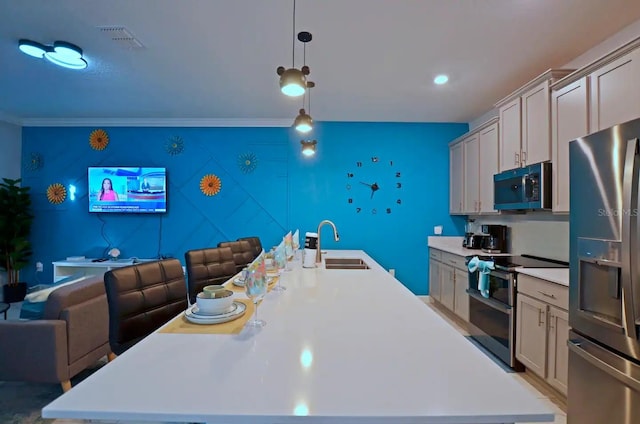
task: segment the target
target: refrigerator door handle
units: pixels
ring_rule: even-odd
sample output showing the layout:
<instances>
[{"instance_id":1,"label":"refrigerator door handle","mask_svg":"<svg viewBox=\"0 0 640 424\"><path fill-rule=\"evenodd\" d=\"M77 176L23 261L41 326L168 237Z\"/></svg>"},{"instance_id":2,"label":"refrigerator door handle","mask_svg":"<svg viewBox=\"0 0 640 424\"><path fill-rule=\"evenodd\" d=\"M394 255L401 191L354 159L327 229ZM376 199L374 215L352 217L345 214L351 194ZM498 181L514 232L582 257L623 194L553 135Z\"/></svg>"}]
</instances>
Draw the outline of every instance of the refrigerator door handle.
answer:
<instances>
[{"instance_id":1,"label":"refrigerator door handle","mask_svg":"<svg viewBox=\"0 0 640 424\"><path fill-rule=\"evenodd\" d=\"M637 208L638 202L638 138L627 141L623 179L622 241L622 288L623 324L626 336L637 340L636 319L636 308L640 306L635 304L633 286L638 277L637 260L638 260L637 239L631 239L637 236L638 227L637 218L632 220L633 208Z\"/></svg>"},{"instance_id":2,"label":"refrigerator door handle","mask_svg":"<svg viewBox=\"0 0 640 424\"><path fill-rule=\"evenodd\" d=\"M567 343L569 350L579 356L583 359L607 374L622 382L626 386L631 388L637 392L640 392L640 381L617 367L615 363L606 359L616 354L605 350L596 345L584 340L575 340L569 339Z\"/></svg>"}]
</instances>

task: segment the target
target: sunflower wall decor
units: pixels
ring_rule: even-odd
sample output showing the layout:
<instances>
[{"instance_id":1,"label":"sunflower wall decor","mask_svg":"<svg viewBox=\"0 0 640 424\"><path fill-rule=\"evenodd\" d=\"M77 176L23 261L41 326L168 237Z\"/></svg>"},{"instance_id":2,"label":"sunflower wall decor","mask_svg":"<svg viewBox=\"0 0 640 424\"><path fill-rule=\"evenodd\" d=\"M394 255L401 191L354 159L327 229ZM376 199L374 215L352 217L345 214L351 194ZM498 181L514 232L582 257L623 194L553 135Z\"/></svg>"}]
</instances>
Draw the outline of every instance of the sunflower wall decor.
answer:
<instances>
[{"instance_id":1,"label":"sunflower wall decor","mask_svg":"<svg viewBox=\"0 0 640 424\"><path fill-rule=\"evenodd\" d=\"M221 189L221 181L219 177L213 174L208 174L203 176L200 182L200 188L203 194L207 196L213 196L219 193Z\"/></svg>"},{"instance_id":2,"label":"sunflower wall decor","mask_svg":"<svg viewBox=\"0 0 640 424\"><path fill-rule=\"evenodd\" d=\"M40 169L43 165L43 161L42 156L38 153L31 153L30 158L30 159L26 161L25 165L26 169L33 171Z\"/></svg>"},{"instance_id":3,"label":"sunflower wall decor","mask_svg":"<svg viewBox=\"0 0 640 424\"><path fill-rule=\"evenodd\" d=\"M184 149L184 140L179 136L172 136L166 141L165 145L165 149L167 153L173 156L177 155L182 153Z\"/></svg>"},{"instance_id":4,"label":"sunflower wall decor","mask_svg":"<svg viewBox=\"0 0 640 424\"><path fill-rule=\"evenodd\" d=\"M253 172L256 169L258 162L256 155L253 153L243 153L238 156L237 162L241 171L246 174Z\"/></svg>"},{"instance_id":5,"label":"sunflower wall decor","mask_svg":"<svg viewBox=\"0 0 640 424\"><path fill-rule=\"evenodd\" d=\"M58 183L54 183L49 186L47 190L47 198L50 203L55 204L59 204L65 201L66 197L66 188L62 184Z\"/></svg>"},{"instance_id":6,"label":"sunflower wall decor","mask_svg":"<svg viewBox=\"0 0 640 424\"><path fill-rule=\"evenodd\" d=\"M108 134L104 130L100 129L95 129L97 130L92 131L89 137L89 143L91 147L95 150L104 150L107 146L109 142Z\"/></svg>"}]
</instances>

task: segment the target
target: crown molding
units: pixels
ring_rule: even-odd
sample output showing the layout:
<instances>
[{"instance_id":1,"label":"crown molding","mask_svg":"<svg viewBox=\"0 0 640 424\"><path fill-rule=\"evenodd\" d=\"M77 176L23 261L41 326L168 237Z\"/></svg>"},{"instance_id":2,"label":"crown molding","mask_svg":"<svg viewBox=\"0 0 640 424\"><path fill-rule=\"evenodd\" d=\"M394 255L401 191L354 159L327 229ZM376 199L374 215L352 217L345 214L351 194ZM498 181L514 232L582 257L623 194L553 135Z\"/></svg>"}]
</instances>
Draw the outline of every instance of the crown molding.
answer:
<instances>
[{"instance_id":1,"label":"crown molding","mask_svg":"<svg viewBox=\"0 0 640 424\"><path fill-rule=\"evenodd\" d=\"M460 136L448 143L449 147L450 146L454 145L462 141L470 136L481 132L482 131L495 124L499 124L499 117L497 116L489 119L483 123L479 125L472 130Z\"/></svg>"},{"instance_id":2,"label":"crown molding","mask_svg":"<svg viewBox=\"0 0 640 424\"><path fill-rule=\"evenodd\" d=\"M186 118L23 118L19 124L26 127L91 127L95 126L116 127L290 127L293 122L289 119L240 119Z\"/></svg>"},{"instance_id":3,"label":"crown molding","mask_svg":"<svg viewBox=\"0 0 640 424\"><path fill-rule=\"evenodd\" d=\"M12 115L7 114L1 111L0 112L0 121L16 125L22 125L22 121L18 118Z\"/></svg>"},{"instance_id":4,"label":"crown molding","mask_svg":"<svg viewBox=\"0 0 640 424\"><path fill-rule=\"evenodd\" d=\"M554 90L558 90L590 74L596 70L618 59L636 49L640 47L640 37L637 37L604 55L554 83L550 86Z\"/></svg>"},{"instance_id":5,"label":"crown molding","mask_svg":"<svg viewBox=\"0 0 640 424\"><path fill-rule=\"evenodd\" d=\"M510 94L493 105L494 107L499 108L517 98L521 96L528 91L545 81L549 81L550 85L562 78L563 78L575 71L575 69L549 69Z\"/></svg>"}]
</instances>

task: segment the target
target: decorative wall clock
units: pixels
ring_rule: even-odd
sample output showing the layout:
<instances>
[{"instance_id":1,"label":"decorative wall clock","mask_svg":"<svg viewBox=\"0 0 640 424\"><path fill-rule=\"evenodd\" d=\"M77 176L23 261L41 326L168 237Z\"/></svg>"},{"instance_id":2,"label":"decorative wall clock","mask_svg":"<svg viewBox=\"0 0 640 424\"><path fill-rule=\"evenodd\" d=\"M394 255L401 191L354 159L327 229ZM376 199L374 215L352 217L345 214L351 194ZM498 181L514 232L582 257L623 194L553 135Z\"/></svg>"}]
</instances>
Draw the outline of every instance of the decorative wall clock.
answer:
<instances>
[{"instance_id":1,"label":"decorative wall clock","mask_svg":"<svg viewBox=\"0 0 640 424\"><path fill-rule=\"evenodd\" d=\"M347 171L346 176L347 203L353 207L356 213L383 214L390 214L402 204L401 195L402 189L401 172L394 166L394 162L390 160L380 160L377 155L365 160L355 162L352 169Z\"/></svg>"}]
</instances>

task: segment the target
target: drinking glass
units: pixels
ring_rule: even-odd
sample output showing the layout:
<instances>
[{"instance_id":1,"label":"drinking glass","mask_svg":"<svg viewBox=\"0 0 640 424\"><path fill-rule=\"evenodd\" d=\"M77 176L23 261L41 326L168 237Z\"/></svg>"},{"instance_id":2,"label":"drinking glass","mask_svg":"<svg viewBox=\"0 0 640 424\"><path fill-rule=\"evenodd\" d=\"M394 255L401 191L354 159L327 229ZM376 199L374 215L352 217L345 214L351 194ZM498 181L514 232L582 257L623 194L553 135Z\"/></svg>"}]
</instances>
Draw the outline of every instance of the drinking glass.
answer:
<instances>
[{"instance_id":1,"label":"drinking glass","mask_svg":"<svg viewBox=\"0 0 640 424\"><path fill-rule=\"evenodd\" d=\"M245 279L245 291L247 296L251 299L254 304L255 311L253 317L245 324L250 327L263 327L266 325L266 321L259 319L258 312L258 307L260 302L264 297L267 291L266 276L262 274L257 274L254 269L247 274L249 274Z\"/></svg>"},{"instance_id":2,"label":"drinking glass","mask_svg":"<svg viewBox=\"0 0 640 424\"><path fill-rule=\"evenodd\" d=\"M276 265L279 272L278 281L277 285L273 289L273 291L283 291L287 288L281 284L282 276L282 270L287 271L287 263L286 256L283 249L276 249L274 256L274 261Z\"/></svg>"}]
</instances>

